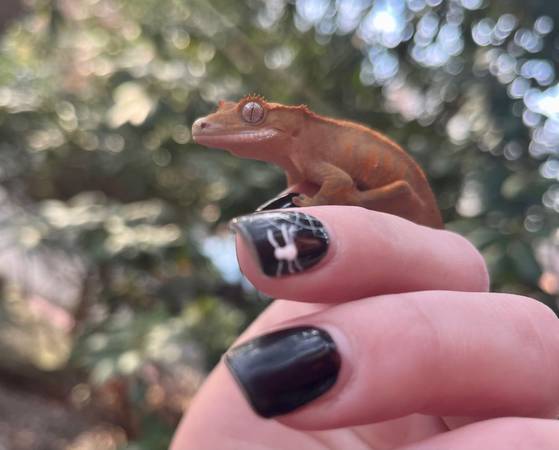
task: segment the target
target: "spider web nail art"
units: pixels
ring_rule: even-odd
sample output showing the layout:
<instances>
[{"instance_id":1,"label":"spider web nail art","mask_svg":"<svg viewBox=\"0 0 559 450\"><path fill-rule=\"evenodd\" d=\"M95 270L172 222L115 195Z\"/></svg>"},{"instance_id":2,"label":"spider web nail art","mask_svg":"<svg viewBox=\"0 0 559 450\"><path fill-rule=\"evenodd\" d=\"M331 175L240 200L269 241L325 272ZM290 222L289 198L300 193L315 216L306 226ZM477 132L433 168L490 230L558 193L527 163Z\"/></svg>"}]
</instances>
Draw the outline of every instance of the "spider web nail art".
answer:
<instances>
[{"instance_id":1,"label":"spider web nail art","mask_svg":"<svg viewBox=\"0 0 559 450\"><path fill-rule=\"evenodd\" d=\"M314 265L325 255L328 245L328 236L322 224L315 218L305 213L288 211L286 212L268 212L255 214L237 219L234 223L253 244L263 271L268 275L277 277L301 272Z\"/></svg>"}]
</instances>

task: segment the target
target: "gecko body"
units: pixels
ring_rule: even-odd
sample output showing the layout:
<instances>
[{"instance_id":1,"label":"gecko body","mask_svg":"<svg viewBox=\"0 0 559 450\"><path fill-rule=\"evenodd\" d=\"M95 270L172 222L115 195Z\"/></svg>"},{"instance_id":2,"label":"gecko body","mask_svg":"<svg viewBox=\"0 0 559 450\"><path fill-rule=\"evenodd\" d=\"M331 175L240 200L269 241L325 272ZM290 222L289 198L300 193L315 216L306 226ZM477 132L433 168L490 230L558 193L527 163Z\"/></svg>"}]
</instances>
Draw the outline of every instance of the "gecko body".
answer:
<instances>
[{"instance_id":1,"label":"gecko body","mask_svg":"<svg viewBox=\"0 0 559 450\"><path fill-rule=\"evenodd\" d=\"M329 204L354 205L398 215L420 224L442 229L443 225L436 201L423 171L410 155L392 140L380 133L358 123L321 116L312 112L305 105L289 106L268 102L258 96L248 96L237 102L221 101L216 112L193 122L192 135L195 142L210 147L225 149L238 156L271 162L282 168L286 172L288 186L306 182L316 186L318 191L312 196L300 195L292 200L298 206L309 206Z\"/></svg>"}]
</instances>

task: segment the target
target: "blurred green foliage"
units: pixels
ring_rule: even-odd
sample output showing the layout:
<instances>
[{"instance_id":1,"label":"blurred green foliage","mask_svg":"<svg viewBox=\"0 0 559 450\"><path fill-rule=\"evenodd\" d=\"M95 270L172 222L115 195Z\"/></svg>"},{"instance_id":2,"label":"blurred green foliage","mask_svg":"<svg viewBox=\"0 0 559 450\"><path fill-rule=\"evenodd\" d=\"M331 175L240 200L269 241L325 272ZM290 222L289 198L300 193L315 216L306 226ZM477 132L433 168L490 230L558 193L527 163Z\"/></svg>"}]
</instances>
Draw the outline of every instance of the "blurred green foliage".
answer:
<instances>
[{"instance_id":1,"label":"blurred green foliage","mask_svg":"<svg viewBox=\"0 0 559 450\"><path fill-rule=\"evenodd\" d=\"M11 321L14 333L26 323L18 309L30 296L39 295L58 309L38 309L60 331L68 321L69 354L56 358L26 358L41 370L77 370L93 388L116 379L126 383L125 396L139 423L150 422L150 428L118 422L130 438L126 448L166 448L181 407L169 416L150 408L149 385L158 384L144 374L147 366L163 372L190 365L203 373L264 304L250 288L228 277L213 263L205 246L211 235L228 243L225 225L233 216L249 212L282 189L284 182L278 169L196 146L190 139L190 123L212 110L219 99L237 99L252 91L282 103L306 103L316 112L363 122L393 137L412 153L428 173L449 228L464 234L481 249L490 267L493 288L534 296L555 308L557 277L555 235L558 209L559 93L555 71L559 57L558 2L455 0L248 0L240 2L192 0L29 0L29 13L9 27L2 40L0 59L0 163L2 244L9 267L3 271L3 320ZM61 311L71 318L53 320ZM130 393L139 382L145 389Z\"/></svg>"}]
</instances>

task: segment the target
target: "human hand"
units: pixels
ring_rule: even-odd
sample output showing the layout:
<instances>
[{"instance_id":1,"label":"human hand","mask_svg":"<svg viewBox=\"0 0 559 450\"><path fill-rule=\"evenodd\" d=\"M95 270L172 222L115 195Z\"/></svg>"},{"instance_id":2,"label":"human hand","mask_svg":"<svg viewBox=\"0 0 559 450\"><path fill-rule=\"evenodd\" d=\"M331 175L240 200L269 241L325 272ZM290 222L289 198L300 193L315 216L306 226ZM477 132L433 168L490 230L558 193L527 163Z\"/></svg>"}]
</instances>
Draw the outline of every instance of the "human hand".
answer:
<instances>
[{"instance_id":1,"label":"human hand","mask_svg":"<svg viewBox=\"0 0 559 450\"><path fill-rule=\"evenodd\" d=\"M238 257L243 272L258 289L272 296L289 300L274 302L249 328L227 354L229 370L223 361L212 372L184 417L172 446L172 450L335 449L469 450L558 449L559 425L554 419L559 414L559 322L551 310L535 300L515 295L487 293L488 281L485 265L480 255L465 239L451 232L426 228L393 216L353 207L325 206L258 214L239 220L236 226L243 236L237 239ZM293 236L296 249L285 245L282 233ZM254 412L246 398L261 415L274 417L266 420ZM283 259L281 268L273 253ZM297 272L275 277L279 273Z\"/></svg>"}]
</instances>

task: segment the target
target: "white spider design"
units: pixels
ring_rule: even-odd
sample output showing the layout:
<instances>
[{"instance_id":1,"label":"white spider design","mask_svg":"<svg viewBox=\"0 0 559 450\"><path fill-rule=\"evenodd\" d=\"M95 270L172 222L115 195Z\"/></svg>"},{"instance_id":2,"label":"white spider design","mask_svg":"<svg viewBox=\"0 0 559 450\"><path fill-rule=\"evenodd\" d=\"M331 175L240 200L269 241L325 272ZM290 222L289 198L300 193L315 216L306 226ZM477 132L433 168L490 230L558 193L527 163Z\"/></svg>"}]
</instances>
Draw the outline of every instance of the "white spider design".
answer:
<instances>
[{"instance_id":1,"label":"white spider design","mask_svg":"<svg viewBox=\"0 0 559 450\"><path fill-rule=\"evenodd\" d=\"M297 259L298 255L298 250L295 243L294 237L298 227L294 225L280 224L279 229L286 245L281 246L274 237L272 229L267 229L267 238L270 244L274 249L274 256L278 262L276 273L276 277L281 275L285 264L290 274L296 273L298 271L303 271L302 267Z\"/></svg>"}]
</instances>

